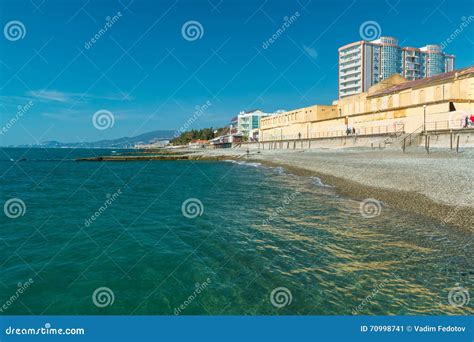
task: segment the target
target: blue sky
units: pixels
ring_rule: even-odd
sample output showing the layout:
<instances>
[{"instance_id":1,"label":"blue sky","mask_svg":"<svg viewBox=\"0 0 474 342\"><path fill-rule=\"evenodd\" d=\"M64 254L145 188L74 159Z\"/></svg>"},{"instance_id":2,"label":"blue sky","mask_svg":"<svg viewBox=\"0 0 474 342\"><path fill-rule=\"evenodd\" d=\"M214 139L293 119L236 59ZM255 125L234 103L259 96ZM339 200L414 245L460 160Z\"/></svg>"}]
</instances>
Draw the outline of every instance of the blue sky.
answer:
<instances>
[{"instance_id":1,"label":"blue sky","mask_svg":"<svg viewBox=\"0 0 474 342\"><path fill-rule=\"evenodd\" d=\"M179 0L175 1L129 0L92 1L64 0L0 0L0 22L4 29L0 41L0 128L8 128L0 133L0 145L29 144L49 140L58 140L64 142L89 141L135 135L156 129L177 129L194 116L193 128L223 126L240 110L259 108L268 111L296 108L318 103L328 104L337 97L337 48L345 44L360 40L359 29L365 21L376 21L381 29L381 34L398 37L400 45L418 47L431 43L440 44L461 25L463 18L474 14L474 1L460 0L453 6L452 1L436 0L426 1L404 0L377 1L307 0L288 1L232 0ZM474 21L446 47L445 51L456 55L456 69L474 64ZM103 109L113 114L114 124L107 129L97 129L92 120L94 113ZM200 24L198 37L182 35L183 24L194 20ZM5 30L11 21L21 21L20 38ZM284 24L285 19L291 22L272 44L262 47ZM200 115L195 115L196 107L211 103ZM31 108L18 115L18 106L26 106L31 101ZM99 32L114 15L107 30Z\"/></svg>"}]
</instances>

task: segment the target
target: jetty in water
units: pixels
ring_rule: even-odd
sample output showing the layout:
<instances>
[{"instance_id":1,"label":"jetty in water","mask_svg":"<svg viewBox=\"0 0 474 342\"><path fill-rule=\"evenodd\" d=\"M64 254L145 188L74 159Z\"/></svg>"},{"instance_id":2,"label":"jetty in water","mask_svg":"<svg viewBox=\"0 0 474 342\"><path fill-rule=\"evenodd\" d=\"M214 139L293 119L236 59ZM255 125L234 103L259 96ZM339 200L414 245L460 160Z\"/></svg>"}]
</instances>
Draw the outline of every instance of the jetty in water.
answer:
<instances>
[{"instance_id":1,"label":"jetty in water","mask_svg":"<svg viewBox=\"0 0 474 342\"><path fill-rule=\"evenodd\" d=\"M169 150L165 153L161 152L149 153L151 152L138 152L135 154L128 153L121 155L113 155L101 156L82 158L77 158L76 161L108 162L117 162L140 161L166 161L189 160L216 161L228 160L230 159L234 160L239 158L235 156L228 156L220 155L212 156L189 152L185 153L181 152L173 153L169 153Z\"/></svg>"}]
</instances>

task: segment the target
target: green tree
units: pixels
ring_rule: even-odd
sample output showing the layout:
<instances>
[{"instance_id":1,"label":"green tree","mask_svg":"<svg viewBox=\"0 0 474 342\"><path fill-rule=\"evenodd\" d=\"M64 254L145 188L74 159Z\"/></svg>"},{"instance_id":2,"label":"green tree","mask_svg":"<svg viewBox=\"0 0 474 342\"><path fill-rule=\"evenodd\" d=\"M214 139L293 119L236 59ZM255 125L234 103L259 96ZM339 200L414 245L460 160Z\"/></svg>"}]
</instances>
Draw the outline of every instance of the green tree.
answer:
<instances>
[{"instance_id":1,"label":"green tree","mask_svg":"<svg viewBox=\"0 0 474 342\"><path fill-rule=\"evenodd\" d=\"M171 140L170 143L175 146L180 145L186 145L190 142L194 140L210 140L221 135L228 134L229 130L228 128L219 128L215 129L212 127L206 128L198 130L194 129L184 132L179 136Z\"/></svg>"}]
</instances>

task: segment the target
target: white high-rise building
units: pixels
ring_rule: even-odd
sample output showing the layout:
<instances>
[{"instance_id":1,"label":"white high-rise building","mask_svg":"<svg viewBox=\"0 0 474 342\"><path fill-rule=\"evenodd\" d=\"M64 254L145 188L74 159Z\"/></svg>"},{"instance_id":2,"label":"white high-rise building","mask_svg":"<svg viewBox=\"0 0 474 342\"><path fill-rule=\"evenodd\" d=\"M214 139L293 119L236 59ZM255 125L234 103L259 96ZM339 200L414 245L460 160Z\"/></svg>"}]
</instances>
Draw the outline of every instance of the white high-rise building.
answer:
<instances>
[{"instance_id":1,"label":"white high-rise building","mask_svg":"<svg viewBox=\"0 0 474 342\"><path fill-rule=\"evenodd\" d=\"M360 41L349 44L339 48L339 98L352 95L367 91L369 87L377 83L381 80L385 79L396 73L400 74L409 80L419 79L454 70L454 56L443 53L440 46L434 45L428 45L422 48L400 47L396 38L391 37L380 37L379 39L370 41Z\"/></svg>"}]
</instances>

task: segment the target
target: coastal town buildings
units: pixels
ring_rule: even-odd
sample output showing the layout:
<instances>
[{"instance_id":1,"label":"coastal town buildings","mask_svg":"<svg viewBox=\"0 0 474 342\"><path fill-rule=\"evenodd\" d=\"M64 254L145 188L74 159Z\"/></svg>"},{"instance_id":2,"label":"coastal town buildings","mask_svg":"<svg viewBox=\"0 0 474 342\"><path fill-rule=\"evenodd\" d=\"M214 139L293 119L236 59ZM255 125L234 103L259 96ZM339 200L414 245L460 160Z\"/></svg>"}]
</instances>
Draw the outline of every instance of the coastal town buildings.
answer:
<instances>
[{"instance_id":1,"label":"coastal town buildings","mask_svg":"<svg viewBox=\"0 0 474 342\"><path fill-rule=\"evenodd\" d=\"M231 134L239 132L238 131L238 116L236 116L232 118L229 125L229 131Z\"/></svg>"},{"instance_id":2,"label":"coastal town buildings","mask_svg":"<svg viewBox=\"0 0 474 342\"><path fill-rule=\"evenodd\" d=\"M242 133L238 132L236 133L225 134L210 140L209 141L210 148L230 148L234 144L242 143L243 139L243 137Z\"/></svg>"},{"instance_id":3,"label":"coastal town buildings","mask_svg":"<svg viewBox=\"0 0 474 342\"><path fill-rule=\"evenodd\" d=\"M367 135L379 133L408 133L425 130L459 129L463 127L466 118L474 113L474 66L425 78L408 81L398 73L370 87L368 91L335 100L331 105L317 105L290 111L270 117L262 118L260 126L260 141L275 141L289 139L303 139L334 136L344 136L348 130L357 135Z\"/></svg>"},{"instance_id":4,"label":"coastal town buildings","mask_svg":"<svg viewBox=\"0 0 474 342\"><path fill-rule=\"evenodd\" d=\"M258 109L254 109L256 110L246 111L240 112L238 116L238 124L237 128L239 133L240 131L243 135L251 140L258 138L258 132L260 125L260 118L268 116L272 114L265 113Z\"/></svg>"},{"instance_id":5,"label":"coastal town buildings","mask_svg":"<svg viewBox=\"0 0 474 342\"><path fill-rule=\"evenodd\" d=\"M274 113L266 113L259 109L256 109L247 111L242 111L235 117L233 117L230 123L230 133L235 133L240 132L247 139L251 141L257 141L259 132L261 118L266 117L282 112L281 110Z\"/></svg>"},{"instance_id":6,"label":"coastal town buildings","mask_svg":"<svg viewBox=\"0 0 474 342\"><path fill-rule=\"evenodd\" d=\"M143 143L139 143L134 145L133 148L140 149L148 149L161 148L168 145L170 141L169 139L157 139L151 143L146 143L148 144Z\"/></svg>"},{"instance_id":7,"label":"coastal town buildings","mask_svg":"<svg viewBox=\"0 0 474 342\"><path fill-rule=\"evenodd\" d=\"M278 140L304 138L309 137L313 130L310 123L332 118L337 117L337 107L332 105L314 105L312 106L293 110L269 117L261 119L260 135L261 141L268 140Z\"/></svg>"},{"instance_id":8,"label":"coastal town buildings","mask_svg":"<svg viewBox=\"0 0 474 342\"><path fill-rule=\"evenodd\" d=\"M198 140L193 140L188 143L188 147L191 148L203 148L210 144L208 140L204 140L196 139Z\"/></svg>"},{"instance_id":9,"label":"coastal town buildings","mask_svg":"<svg viewBox=\"0 0 474 342\"><path fill-rule=\"evenodd\" d=\"M211 147L230 147L243 141L258 142L312 139L339 136L369 136L379 134L404 134L420 131L451 129L462 128L474 112L474 66L453 71L455 57L444 53L439 45L427 45L420 48L400 47L396 38L390 37L381 37L375 40L355 42L339 48L339 97L330 105L315 105L288 111L278 111L274 113L266 113L258 109L241 112L231 120L229 134L210 140Z\"/></svg>"},{"instance_id":10,"label":"coastal town buildings","mask_svg":"<svg viewBox=\"0 0 474 342\"><path fill-rule=\"evenodd\" d=\"M413 80L432 76L454 70L454 64L455 56L446 54L442 50L440 46L436 45L427 45L421 48L403 47L399 47L397 38L391 37L380 37L379 39L368 41L360 41L345 45L339 49L339 80L338 84L339 90L339 98L341 98L368 91L370 87L389 77L394 74L399 74L403 76L408 80Z\"/></svg>"}]
</instances>

